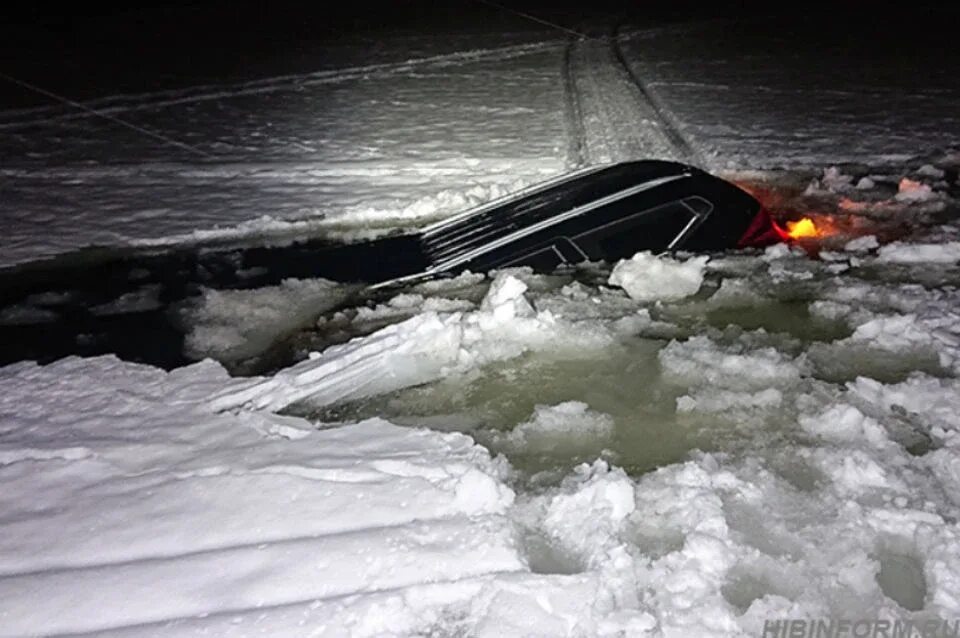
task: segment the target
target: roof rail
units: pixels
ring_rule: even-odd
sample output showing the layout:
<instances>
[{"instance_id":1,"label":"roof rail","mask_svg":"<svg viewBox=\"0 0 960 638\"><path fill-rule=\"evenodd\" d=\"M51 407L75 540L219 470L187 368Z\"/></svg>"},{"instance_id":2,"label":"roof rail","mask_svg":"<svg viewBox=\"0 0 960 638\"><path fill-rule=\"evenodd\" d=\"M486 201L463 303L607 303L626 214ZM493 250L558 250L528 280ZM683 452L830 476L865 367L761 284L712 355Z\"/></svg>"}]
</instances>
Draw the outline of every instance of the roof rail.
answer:
<instances>
[{"instance_id":1,"label":"roof rail","mask_svg":"<svg viewBox=\"0 0 960 638\"><path fill-rule=\"evenodd\" d=\"M506 202L523 197L554 186L569 180L583 176L616 165L614 164L600 164L586 167L573 172L562 174L543 182L536 183L518 191L512 192L476 207L439 221L425 227L420 231L421 235L426 237L461 220L497 207Z\"/></svg>"}]
</instances>

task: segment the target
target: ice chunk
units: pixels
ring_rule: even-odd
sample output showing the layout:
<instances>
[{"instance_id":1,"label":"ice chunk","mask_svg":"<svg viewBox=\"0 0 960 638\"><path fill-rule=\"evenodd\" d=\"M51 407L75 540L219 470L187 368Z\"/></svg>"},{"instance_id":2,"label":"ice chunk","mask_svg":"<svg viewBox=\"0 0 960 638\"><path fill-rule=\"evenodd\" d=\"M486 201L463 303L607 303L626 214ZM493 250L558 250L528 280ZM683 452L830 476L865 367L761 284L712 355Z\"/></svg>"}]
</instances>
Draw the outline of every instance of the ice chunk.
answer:
<instances>
[{"instance_id":1,"label":"ice chunk","mask_svg":"<svg viewBox=\"0 0 960 638\"><path fill-rule=\"evenodd\" d=\"M824 170L821 180L821 182L826 189L832 192L838 192L848 189L852 183L853 177L842 173L840 169L836 167L830 167Z\"/></svg>"},{"instance_id":2,"label":"ice chunk","mask_svg":"<svg viewBox=\"0 0 960 638\"><path fill-rule=\"evenodd\" d=\"M25 304L12 304L0 310L0 325L28 325L42 323L51 323L56 321L60 317L57 313L48 309Z\"/></svg>"},{"instance_id":3,"label":"ice chunk","mask_svg":"<svg viewBox=\"0 0 960 638\"><path fill-rule=\"evenodd\" d=\"M696 336L684 342L672 341L659 352L659 361L668 378L693 385L706 385L738 391L752 390L792 384L798 382L806 368L804 363L772 348L749 349L742 345L722 346L703 336Z\"/></svg>"},{"instance_id":4,"label":"ice chunk","mask_svg":"<svg viewBox=\"0 0 960 638\"><path fill-rule=\"evenodd\" d=\"M954 263L960 260L960 242L955 241L939 244L909 243L895 242L881 247L878 256L878 261L890 263L901 263L905 264L930 262L935 263Z\"/></svg>"},{"instance_id":5,"label":"ice chunk","mask_svg":"<svg viewBox=\"0 0 960 638\"><path fill-rule=\"evenodd\" d=\"M929 346L931 342L930 331L917 321L916 315L907 315L897 315L879 316L858 326L849 341L865 342L876 347L893 350L923 346Z\"/></svg>"},{"instance_id":6,"label":"ice chunk","mask_svg":"<svg viewBox=\"0 0 960 638\"><path fill-rule=\"evenodd\" d=\"M499 320L506 321L516 317L529 317L535 314L534 310L524 296L528 286L520 280L510 274L500 274L495 278L481 304L481 310L491 313Z\"/></svg>"},{"instance_id":7,"label":"ice chunk","mask_svg":"<svg viewBox=\"0 0 960 638\"><path fill-rule=\"evenodd\" d=\"M878 489L902 492L906 491L906 485L888 464L882 464L873 456L864 451L855 449L846 449L841 453L828 449L814 450L812 456L821 472L832 480L834 488L842 494L857 494Z\"/></svg>"},{"instance_id":8,"label":"ice chunk","mask_svg":"<svg viewBox=\"0 0 960 638\"><path fill-rule=\"evenodd\" d=\"M508 433L495 437L492 444L496 447L505 447L511 450L527 453L555 453L570 454L597 453L611 440L614 430L614 422L612 416L591 410L587 404L579 401L568 401L554 406L538 405L531 419L518 425Z\"/></svg>"},{"instance_id":9,"label":"ice chunk","mask_svg":"<svg viewBox=\"0 0 960 638\"><path fill-rule=\"evenodd\" d=\"M944 171L930 164L925 164L916 171L917 175L937 179L942 179L945 175Z\"/></svg>"},{"instance_id":10,"label":"ice chunk","mask_svg":"<svg viewBox=\"0 0 960 638\"><path fill-rule=\"evenodd\" d=\"M441 316L435 313L425 313L386 327L368 336L355 339L347 343L329 348L319 356L313 357L239 392L230 391L214 400L217 409L230 409L239 404L274 411L308 397L320 404L329 404L350 398L359 398L431 381L440 377L445 369L455 364L463 339L463 328L460 324L460 315Z\"/></svg>"},{"instance_id":11,"label":"ice chunk","mask_svg":"<svg viewBox=\"0 0 960 638\"><path fill-rule=\"evenodd\" d=\"M768 388L757 392L740 392L725 390L703 389L695 391L690 395L685 395L678 398L676 404L677 412L723 412L738 409L771 409L780 407L783 400L783 393L775 388Z\"/></svg>"},{"instance_id":12,"label":"ice chunk","mask_svg":"<svg viewBox=\"0 0 960 638\"><path fill-rule=\"evenodd\" d=\"M536 313L524 296L526 285L509 273L501 273L494 281L479 311L447 314L426 312L368 335L327 349L323 353L284 370L241 391L229 391L216 399L217 409L231 409L239 405L274 411L306 399L316 406L376 395L429 382L447 375L462 373L491 363L516 357L531 350L544 350L589 352L612 342L615 334L601 325L585 325L558 319L547 311Z\"/></svg>"},{"instance_id":13,"label":"ice chunk","mask_svg":"<svg viewBox=\"0 0 960 638\"><path fill-rule=\"evenodd\" d=\"M452 299L441 297L425 297L421 294L413 293L402 293L393 297L385 304L380 304L372 308L364 306L357 309L353 321L356 325L363 322L382 322L399 321L422 312L430 312L447 313L470 310L474 308L474 303L465 299Z\"/></svg>"},{"instance_id":14,"label":"ice chunk","mask_svg":"<svg viewBox=\"0 0 960 638\"><path fill-rule=\"evenodd\" d=\"M205 290L203 294L180 311L188 329L185 341L186 354L197 359L208 357L233 365L261 354L279 340L296 330L312 323L318 315L340 304L353 292L354 288L322 279L307 280L287 279L281 285L251 290Z\"/></svg>"},{"instance_id":15,"label":"ice chunk","mask_svg":"<svg viewBox=\"0 0 960 638\"><path fill-rule=\"evenodd\" d=\"M790 257L804 256L802 249L793 247L786 243L778 243L767 247L764 251L762 258L766 261L774 261L784 259Z\"/></svg>"},{"instance_id":16,"label":"ice chunk","mask_svg":"<svg viewBox=\"0 0 960 638\"><path fill-rule=\"evenodd\" d=\"M884 429L876 420L866 416L855 407L847 405L834 405L822 413L815 415L801 415L798 422L805 431L829 441L851 443L865 442L877 446L890 442Z\"/></svg>"},{"instance_id":17,"label":"ice chunk","mask_svg":"<svg viewBox=\"0 0 960 638\"><path fill-rule=\"evenodd\" d=\"M844 250L848 252L867 252L879 247L879 243L875 235L868 235L859 237L848 242L844 245Z\"/></svg>"},{"instance_id":18,"label":"ice chunk","mask_svg":"<svg viewBox=\"0 0 960 638\"><path fill-rule=\"evenodd\" d=\"M159 299L161 289L160 285L148 285L138 290L124 294L111 301L91 308L89 312L99 316L109 316L123 314L144 312L160 308L162 304Z\"/></svg>"},{"instance_id":19,"label":"ice chunk","mask_svg":"<svg viewBox=\"0 0 960 638\"><path fill-rule=\"evenodd\" d=\"M908 418L922 429L931 431L948 446L960 446L960 381L953 379L941 379L917 373L899 384L883 384L873 379L861 377L848 384L851 395L868 405Z\"/></svg>"},{"instance_id":20,"label":"ice chunk","mask_svg":"<svg viewBox=\"0 0 960 638\"><path fill-rule=\"evenodd\" d=\"M620 261L614 268L608 280L609 284L622 287L630 297L637 301L676 300L693 295L699 290L704 278L704 269L710 257L703 256L691 258L685 261L666 257L658 257L649 252L640 252L630 259Z\"/></svg>"},{"instance_id":21,"label":"ice chunk","mask_svg":"<svg viewBox=\"0 0 960 638\"><path fill-rule=\"evenodd\" d=\"M914 180L904 177L900 182L898 188L898 192L896 196L896 200L902 202L925 202L937 197L930 186Z\"/></svg>"},{"instance_id":22,"label":"ice chunk","mask_svg":"<svg viewBox=\"0 0 960 638\"><path fill-rule=\"evenodd\" d=\"M572 475L566 479L561 489L545 498L542 526L548 536L567 551L577 556L585 565L597 568L611 565L625 568L631 563L618 534L625 520L636 509L634 484L620 468L611 468L603 461L598 460L591 465L584 464L577 467Z\"/></svg>"}]
</instances>

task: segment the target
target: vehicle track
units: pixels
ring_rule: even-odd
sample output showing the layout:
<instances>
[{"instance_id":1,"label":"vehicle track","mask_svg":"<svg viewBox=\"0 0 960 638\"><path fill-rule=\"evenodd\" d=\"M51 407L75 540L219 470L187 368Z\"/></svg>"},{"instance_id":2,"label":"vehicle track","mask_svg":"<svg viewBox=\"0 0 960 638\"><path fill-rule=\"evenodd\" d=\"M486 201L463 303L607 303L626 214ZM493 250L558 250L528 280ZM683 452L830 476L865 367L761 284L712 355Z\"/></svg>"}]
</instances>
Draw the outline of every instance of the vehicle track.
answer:
<instances>
[{"instance_id":1,"label":"vehicle track","mask_svg":"<svg viewBox=\"0 0 960 638\"><path fill-rule=\"evenodd\" d=\"M701 155L681 131L678 123L670 111L649 87L644 79L628 61L622 45L623 39L621 32L621 26L617 25L614 30L612 37L612 46L618 62L627 73L645 100L657 115L663 131L673 145L681 154L686 162L703 167L703 159Z\"/></svg>"},{"instance_id":2,"label":"vehicle track","mask_svg":"<svg viewBox=\"0 0 960 638\"><path fill-rule=\"evenodd\" d=\"M576 88L571 68L572 51L577 40L571 40L570 44L565 48L563 58L563 71L565 106L564 119L567 132L567 166L571 169L575 169L587 164L584 152L586 134L584 130L583 119L580 102L580 95Z\"/></svg>"},{"instance_id":3,"label":"vehicle track","mask_svg":"<svg viewBox=\"0 0 960 638\"><path fill-rule=\"evenodd\" d=\"M619 34L615 31L613 35L571 40L564 54L564 82L567 89L565 111L569 140L567 149L568 161L572 166L643 159L661 159L700 164L697 153L672 122L667 112L654 98L643 82L630 67L619 44Z\"/></svg>"}]
</instances>

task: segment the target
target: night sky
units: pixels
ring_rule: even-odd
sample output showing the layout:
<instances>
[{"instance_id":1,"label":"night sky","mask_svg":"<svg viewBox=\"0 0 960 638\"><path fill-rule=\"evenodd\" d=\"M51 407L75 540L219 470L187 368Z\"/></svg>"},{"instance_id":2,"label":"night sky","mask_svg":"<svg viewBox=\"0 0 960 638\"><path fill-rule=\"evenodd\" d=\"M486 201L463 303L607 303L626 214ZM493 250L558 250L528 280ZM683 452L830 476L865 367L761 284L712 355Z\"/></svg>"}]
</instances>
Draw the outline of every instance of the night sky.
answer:
<instances>
[{"instance_id":1,"label":"night sky","mask_svg":"<svg viewBox=\"0 0 960 638\"><path fill-rule=\"evenodd\" d=\"M510 31L547 28L477 0L397 0L339 4L274 2L267 3L181 2L121 7L102 2L76 4L64 8L49 1L4 7L0 31L0 71L78 100L119 92L139 92L214 82L229 82L277 74L313 71L324 58L326 46L354 39L375 44L378 33L400 30L430 38L467 30ZM784 3L728 0L706 6L687 0L655 2L604 0L588 2L507 2L499 3L569 27L598 29L615 24L650 26L678 20L778 15L785 30L795 29L796 50L785 46L784 58L802 54L806 42L838 47L863 57L865 67L870 67L870 57L908 59L918 51L925 59L942 47L944 64L957 56L949 42L955 39L960 11L935 2L889 3ZM4 82L0 87L0 109L47 103L48 99Z\"/></svg>"}]
</instances>

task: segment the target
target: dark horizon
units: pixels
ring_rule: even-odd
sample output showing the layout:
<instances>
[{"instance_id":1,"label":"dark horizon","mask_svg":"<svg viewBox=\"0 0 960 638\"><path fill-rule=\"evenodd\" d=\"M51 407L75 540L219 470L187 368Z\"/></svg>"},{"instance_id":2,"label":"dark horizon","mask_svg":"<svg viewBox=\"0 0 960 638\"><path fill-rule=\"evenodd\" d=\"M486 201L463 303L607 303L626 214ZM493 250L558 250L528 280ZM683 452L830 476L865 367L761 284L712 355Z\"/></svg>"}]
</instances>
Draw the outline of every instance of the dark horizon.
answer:
<instances>
[{"instance_id":1,"label":"dark horizon","mask_svg":"<svg viewBox=\"0 0 960 638\"><path fill-rule=\"evenodd\" d=\"M955 35L960 9L923 1L909 5L851 2L837 6L819 2L783 5L755 0L728 0L705 7L689 0L656 3L602 0L592 3L527 1L502 2L417 0L346 3L331 7L305 6L298 3L231 3L220 1L196 3L178 2L119 8L103 1L63 8L50 2L3 8L0 29L0 72L79 101L116 93L135 93L200 84L238 81L284 73L303 73L337 65L327 55L328 45L349 42L373 48L386 33L408 32L420 38L479 32L540 32L562 38L570 35L522 17L509 9L531 14L568 28L618 24L647 27L678 21L725 18L737 21L772 15L798 31L796 49L786 46L785 58L803 48L804 30L837 47L857 49L867 41L889 42L889 53L874 45L881 55L909 56L920 50L928 60ZM50 99L3 80L0 84L0 108L25 108L49 103Z\"/></svg>"}]
</instances>

